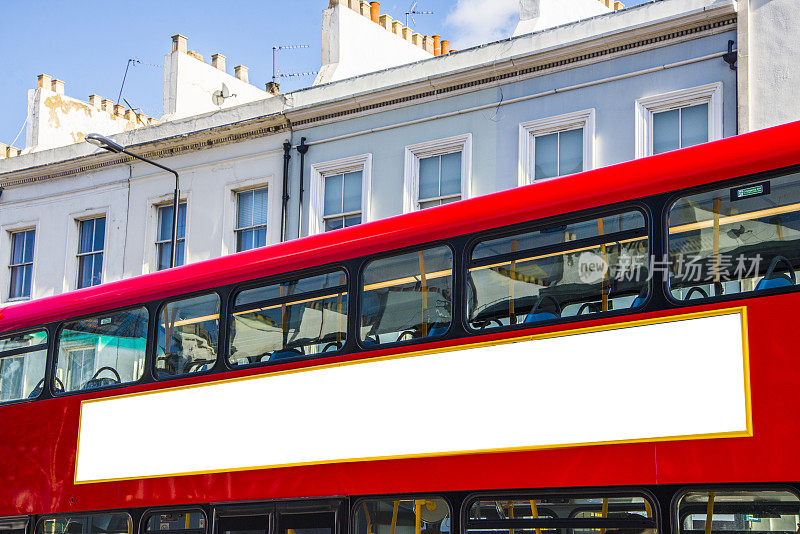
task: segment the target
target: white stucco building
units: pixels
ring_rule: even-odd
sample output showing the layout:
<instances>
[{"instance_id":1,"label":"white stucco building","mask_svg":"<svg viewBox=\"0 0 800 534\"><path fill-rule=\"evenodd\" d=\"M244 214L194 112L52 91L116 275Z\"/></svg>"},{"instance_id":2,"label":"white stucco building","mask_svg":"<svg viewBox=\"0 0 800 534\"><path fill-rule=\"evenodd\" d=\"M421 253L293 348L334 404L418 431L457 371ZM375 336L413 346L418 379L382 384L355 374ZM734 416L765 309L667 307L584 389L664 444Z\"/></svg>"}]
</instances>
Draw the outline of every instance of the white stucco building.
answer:
<instances>
[{"instance_id":1,"label":"white stucco building","mask_svg":"<svg viewBox=\"0 0 800 534\"><path fill-rule=\"evenodd\" d=\"M599 0L522 0L518 28L508 39L453 53L446 39L416 34L369 3L355 0L332 0L323 17L323 64L314 86L285 95L249 85L246 67L236 66L230 75L223 55L215 53L210 63L188 48L188 38L174 35L164 63L164 115L158 119L139 115L94 94L85 101L69 96L64 83L42 74L30 94L26 148L0 147L0 303L35 298L150 272L162 267L170 229L173 175L123 155L104 152L82 141L87 133L98 132L181 173L180 261L195 262L258 246L504 189L799 119L800 53L793 44L800 31L800 17L795 0L660 0L630 8ZM575 7L568 19L554 5L566 2Z\"/></svg>"}]
</instances>

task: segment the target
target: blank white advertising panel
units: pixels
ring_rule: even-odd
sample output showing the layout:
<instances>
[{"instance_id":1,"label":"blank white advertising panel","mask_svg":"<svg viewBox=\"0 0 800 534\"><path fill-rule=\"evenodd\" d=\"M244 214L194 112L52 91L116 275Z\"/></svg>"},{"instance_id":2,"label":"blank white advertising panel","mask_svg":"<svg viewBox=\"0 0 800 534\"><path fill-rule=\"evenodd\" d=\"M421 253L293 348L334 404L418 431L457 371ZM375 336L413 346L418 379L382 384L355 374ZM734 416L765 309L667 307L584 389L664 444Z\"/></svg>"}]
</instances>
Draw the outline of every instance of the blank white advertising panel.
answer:
<instances>
[{"instance_id":1,"label":"blank white advertising panel","mask_svg":"<svg viewBox=\"0 0 800 534\"><path fill-rule=\"evenodd\" d=\"M324 367L83 402L82 406L76 470L76 483L342 461L582 445L595 443L747 435L749 416L743 318L738 308L732 313L508 343ZM708 416L707 406L714 406L713 418Z\"/></svg>"}]
</instances>

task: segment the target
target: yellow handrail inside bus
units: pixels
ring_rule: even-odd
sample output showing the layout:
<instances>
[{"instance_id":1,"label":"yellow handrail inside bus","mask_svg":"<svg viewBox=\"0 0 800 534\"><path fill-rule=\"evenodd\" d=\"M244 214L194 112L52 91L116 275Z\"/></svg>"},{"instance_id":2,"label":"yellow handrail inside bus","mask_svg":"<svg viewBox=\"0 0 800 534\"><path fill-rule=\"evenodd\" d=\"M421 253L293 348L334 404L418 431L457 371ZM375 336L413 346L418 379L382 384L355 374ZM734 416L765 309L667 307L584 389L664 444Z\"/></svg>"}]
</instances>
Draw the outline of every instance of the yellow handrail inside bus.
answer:
<instances>
[{"instance_id":1,"label":"yellow handrail inside bus","mask_svg":"<svg viewBox=\"0 0 800 534\"><path fill-rule=\"evenodd\" d=\"M535 501L536 500L530 500L531 510L532 514L532 518L537 519L539 518L538 509L537 505ZM541 534L541 528L536 528L535 530L536 534Z\"/></svg>"},{"instance_id":2,"label":"yellow handrail inside bus","mask_svg":"<svg viewBox=\"0 0 800 534\"><path fill-rule=\"evenodd\" d=\"M393 503L393 507L392 518L390 528L390 534L395 534L395 529L396 529L399 507L399 500L395 500Z\"/></svg>"},{"instance_id":3,"label":"yellow handrail inside bus","mask_svg":"<svg viewBox=\"0 0 800 534\"><path fill-rule=\"evenodd\" d=\"M713 518L714 504L715 496L715 492L708 492L708 500L706 513L705 534L710 534L712 529Z\"/></svg>"},{"instance_id":4,"label":"yellow handrail inside bus","mask_svg":"<svg viewBox=\"0 0 800 534\"><path fill-rule=\"evenodd\" d=\"M732 224L738 222L746 221L782 214L788 213L800 210L800 203L795 203L789 205L770 208L739 214L722 217L718 220L720 225ZM710 228L715 224L713 218L707 220L681 225L669 228L669 234L686 232L696 230Z\"/></svg>"}]
</instances>

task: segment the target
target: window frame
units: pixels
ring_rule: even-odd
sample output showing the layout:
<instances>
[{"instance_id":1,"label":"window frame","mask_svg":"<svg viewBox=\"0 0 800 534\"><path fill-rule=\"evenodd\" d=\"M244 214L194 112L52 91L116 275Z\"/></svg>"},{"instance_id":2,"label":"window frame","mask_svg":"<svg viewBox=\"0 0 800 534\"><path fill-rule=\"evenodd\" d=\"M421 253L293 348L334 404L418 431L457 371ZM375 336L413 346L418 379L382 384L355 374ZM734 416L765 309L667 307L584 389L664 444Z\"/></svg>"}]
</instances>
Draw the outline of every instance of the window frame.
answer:
<instances>
[{"instance_id":1,"label":"window frame","mask_svg":"<svg viewBox=\"0 0 800 534\"><path fill-rule=\"evenodd\" d=\"M45 359L44 372L40 380L43 380L42 391L35 397L4 401L0 401L0 409L4 406L25 402L31 402L37 400L42 397L48 386L47 377L49 371L50 363L51 332L47 325L40 325L35 327L1 333L0 338L4 338L25 335L31 333L44 332L46 337L46 342L40 346L36 345L3 351L0 351L0 359L7 357L23 356L27 354L41 350L45 350Z\"/></svg>"},{"instance_id":2,"label":"window frame","mask_svg":"<svg viewBox=\"0 0 800 534\"><path fill-rule=\"evenodd\" d=\"M235 253L244 252L248 250L253 250L271 245L269 237L269 221L271 197L271 192L268 182L251 187L232 191L234 195L234 224L233 228L234 236L233 248ZM266 190L267 199L266 204L267 210L265 223L243 227L238 227L240 200L240 194L253 193L262 189ZM255 247L245 250L239 250L240 237L240 233L249 230L259 229L264 227L265 233L265 245L259 247Z\"/></svg>"},{"instance_id":3,"label":"window frame","mask_svg":"<svg viewBox=\"0 0 800 534\"><path fill-rule=\"evenodd\" d=\"M161 209L167 207L174 207L174 202L161 202L153 204L154 212L155 239L153 241L155 248L152 268L150 272L159 272L170 268L159 269L159 255L161 246L167 243L171 243L171 239L163 240L158 239L160 232ZM185 205L184 237L181 238L176 235L176 249L179 242L183 241L184 245L184 254L183 263L174 267L177 267L188 264L188 252L189 218L188 198L179 198L179 212L181 205ZM178 258L176 254L176 263Z\"/></svg>"},{"instance_id":4,"label":"window frame","mask_svg":"<svg viewBox=\"0 0 800 534\"><path fill-rule=\"evenodd\" d=\"M550 117L531 120L519 124L518 185L522 186L554 178L554 177L537 180L535 178L535 137L568 131L583 128L583 172L595 169L595 107L587 109Z\"/></svg>"},{"instance_id":5,"label":"window frame","mask_svg":"<svg viewBox=\"0 0 800 534\"><path fill-rule=\"evenodd\" d=\"M298 271L302 274L286 277L286 273L260 280L253 280L237 286L229 293L226 316L225 331L224 364L226 368L233 370L245 369L298 362L317 361L330 356L340 356L350 342L349 338L352 320L351 315L354 313L351 294L352 280L351 272L344 263L334 263L311 270ZM311 358L301 355L295 358L289 358L279 361L256 362L247 364L235 365L230 362L231 325L237 308L236 299L243 292L268 286L280 284L288 280L300 280L316 276L334 273L341 270L345 276L345 283L340 287L344 287L348 301L345 332L345 338L340 349L323 353ZM298 294L310 298L330 293L331 289L322 289ZM239 305L246 307L257 306L267 303L278 302L282 299L270 299L249 304Z\"/></svg>"},{"instance_id":6,"label":"window frame","mask_svg":"<svg viewBox=\"0 0 800 534\"><path fill-rule=\"evenodd\" d=\"M209 515L204 508L197 506L178 506L174 507L168 507L148 508L144 509L140 517L138 534L146 534L151 531L147 531L147 521L154 515L173 512L178 513L183 513L198 512L202 513L205 520L205 534L209 534L210 530L209 525ZM187 530L166 530L163 532L195 532L200 529L189 529Z\"/></svg>"},{"instance_id":7,"label":"window frame","mask_svg":"<svg viewBox=\"0 0 800 534\"><path fill-rule=\"evenodd\" d=\"M688 484L680 487L673 493L670 501L668 518L671 529L670 534L680 534L680 529L679 504L686 494L694 492L711 491L717 492L732 491L749 491L753 492L762 491L783 491L793 494L800 500L800 491L794 487L787 484L778 483L772 484L729 484ZM767 534L771 531L764 531Z\"/></svg>"},{"instance_id":8,"label":"window frame","mask_svg":"<svg viewBox=\"0 0 800 534\"><path fill-rule=\"evenodd\" d=\"M723 138L723 83L719 81L698 86L640 98L635 101L635 159L653 155L653 114L697 105L708 104L708 143Z\"/></svg>"},{"instance_id":9,"label":"window frame","mask_svg":"<svg viewBox=\"0 0 800 534\"><path fill-rule=\"evenodd\" d=\"M18 228L7 228L8 235L9 251L6 293L8 302L30 301L33 297L35 287L34 284L36 278L35 274L36 264L37 250L39 242L38 235L38 225L25 225ZM23 262L19 264L12 263L13 259L13 251L15 236L19 234L25 234L30 231L34 231L34 237L33 256L31 262ZM30 294L21 296L11 296L11 290L12 273L15 268L20 268L24 269L26 265L31 265L31 283Z\"/></svg>"},{"instance_id":10,"label":"window frame","mask_svg":"<svg viewBox=\"0 0 800 534\"><path fill-rule=\"evenodd\" d=\"M446 501L449 508L451 525L450 534L459 534L464 529L457 529L456 519L460 514L459 506L454 506L451 492L442 492L438 493L434 492L427 493L423 493L401 494L402 493L359 496L354 500L349 510L349 515L347 525L349 534L356 534L356 522L359 506L360 508L364 502L377 501L408 500L427 499L440 499ZM462 499L461 503L454 502L463 506L464 501Z\"/></svg>"},{"instance_id":11,"label":"window frame","mask_svg":"<svg viewBox=\"0 0 800 534\"><path fill-rule=\"evenodd\" d=\"M483 258L477 262L473 262L472 256L477 245L488 240L516 235L565 223L577 222L634 211L640 212L644 219L644 233L647 238L648 248L648 256L652 255L655 243L654 234L656 223L649 207L643 199L638 199L581 211L582 217L576 217L576 211L554 217L548 217L535 221L498 229L471 236L464 249L464 275L461 303L463 312L461 317L466 331L469 335L482 335L538 328L545 326L582 322L588 320L644 313L653 297L655 287L652 274L646 283L648 289L647 296L642 304L636 308L625 308L580 315L561 317L534 323L522 323L493 328L487 331L478 330L471 326L468 315L468 307L466 286L469 270L476 263L495 261L502 261L510 254L500 255L490 258ZM514 253L524 257L535 249Z\"/></svg>"},{"instance_id":12,"label":"window frame","mask_svg":"<svg viewBox=\"0 0 800 534\"><path fill-rule=\"evenodd\" d=\"M672 208L679 199L694 195L721 189L731 188L757 181L767 181L789 174L800 174L800 164L750 174L734 178L710 183L664 194L663 210L661 217L662 250L667 251L669 244L669 215ZM706 298L697 298L690 301L675 299L669 287L669 277L667 276L662 281L663 285L662 289L668 303L674 307L679 308L714 302L722 302L767 296L800 291L800 283L791 286L762 289L716 296L712 295Z\"/></svg>"},{"instance_id":13,"label":"window frame","mask_svg":"<svg viewBox=\"0 0 800 534\"><path fill-rule=\"evenodd\" d=\"M67 517L88 517L106 515L126 515L128 519L128 523L129 527L128 534L135 534L135 528L133 516L129 509L113 509L109 510L95 510L87 512L83 511L72 513L65 513L43 514L37 516L34 524L32 533L37 534L41 523L47 519Z\"/></svg>"},{"instance_id":14,"label":"window frame","mask_svg":"<svg viewBox=\"0 0 800 534\"><path fill-rule=\"evenodd\" d=\"M372 164L372 153L367 153L324 162L312 163L310 170L309 212L307 231L307 235L315 235L325 232L324 198L325 194L325 179L330 176L352 172L362 172L361 197L361 224L371 221L370 207ZM359 212L346 212L335 216L353 215Z\"/></svg>"},{"instance_id":15,"label":"window frame","mask_svg":"<svg viewBox=\"0 0 800 534\"><path fill-rule=\"evenodd\" d=\"M458 310L458 300L456 292L460 279L457 275L457 270L459 266L459 258L454 246L453 240L440 240L401 248L373 255L367 258L361 257L359 261L358 275L355 279L356 301L355 306L352 311L356 325L360 324L362 313L362 299L364 283L364 272L367 266L375 261L434 248L445 247L450 251L452 264L451 283L451 290L453 297L450 304L451 312L451 321L446 333L433 337L413 338L409 340L397 341L372 345L365 345L361 337L360 327L356 326L352 335L355 343L359 351L370 351L401 346L402 347L432 342L440 341L451 336L457 325L463 318L457 316Z\"/></svg>"},{"instance_id":16,"label":"window frame","mask_svg":"<svg viewBox=\"0 0 800 534\"><path fill-rule=\"evenodd\" d=\"M74 220L78 223L77 234L77 243L75 288L80 289L103 284L105 279L106 262L105 253L108 234L108 218L106 213L100 213L87 217ZM87 221L92 221L96 224L97 219L105 219L103 239L103 248L98 251L85 252L85 253L80 252L82 244L83 226ZM100 275L100 281L96 284L85 286L81 286L81 259L93 255L100 255L102 259L103 265Z\"/></svg>"},{"instance_id":17,"label":"window frame","mask_svg":"<svg viewBox=\"0 0 800 534\"><path fill-rule=\"evenodd\" d=\"M471 198L472 148L472 133L467 133L446 138L405 146L404 167L403 213L408 213L420 210L419 187L419 176L420 160L429 157L440 156L457 152L461 152L461 187L460 200ZM425 201L435 200L435 198L430 198Z\"/></svg>"},{"instance_id":18,"label":"window frame","mask_svg":"<svg viewBox=\"0 0 800 534\"><path fill-rule=\"evenodd\" d=\"M150 356L150 347L153 342L152 336L153 326L152 302L148 301L140 304L91 313L73 317L59 321L54 329L52 345L48 337L47 373L49 371L49 378L46 382L52 393L52 398L59 398L72 395L108 390L123 387L128 387L145 382L149 382L148 375L148 360ZM80 389L72 391L66 391L66 383L64 390L60 391L55 387L56 373L58 366L58 356L60 349L60 340L64 327L69 323L101 316L115 315L126 311L144 309L147 313L147 333L145 351L141 376L135 381L125 382L89 389ZM47 328L48 336L51 331Z\"/></svg>"}]
</instances>

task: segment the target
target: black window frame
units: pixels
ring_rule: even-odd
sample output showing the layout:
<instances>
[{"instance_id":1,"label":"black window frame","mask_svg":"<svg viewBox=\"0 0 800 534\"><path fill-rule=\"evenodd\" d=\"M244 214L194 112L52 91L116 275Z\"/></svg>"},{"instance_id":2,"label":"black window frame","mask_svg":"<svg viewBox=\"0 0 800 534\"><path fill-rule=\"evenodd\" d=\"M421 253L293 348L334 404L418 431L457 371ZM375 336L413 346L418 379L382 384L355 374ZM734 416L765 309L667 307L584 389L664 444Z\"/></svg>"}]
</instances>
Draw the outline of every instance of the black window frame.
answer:
<instances>
[{"instance_id":1,"label":"black window frame","mask_svg":"<svg viewBox=\"0 0 800 534\"><path fill-rule=\"evenodd\" d=\"M296 274L285 273L258 280L249 281L235 285L231 291L227 305L227 320L224 328L226 335L226 344L224 348L224 363L227 369L231 371L254 368L280 365L290 363L310 361L341 355L351 341L351 315L353 315L352 288L352 278L349 267L342 263L331 263L324 266L301 270ZM308 297L322 296L340 288L344 288L348 301L345 323L345 338L341 347L335 351L320 353L311 357L305 355L274 361L256 362L234 366L230 361L230 337L233 318L238 308L248 308L265 304L280 303L300 295ZM338 271L344 272L345 278L345 283L336 287L317 290L311 292L296 294L282 298L270 299L236 306L236 300L240 294L246 291L283 283L292 280L301 280L327 274L332 274Z\"/></svg>"},{"instance_id":2,"label":"black window frame","mask_svg":"<svg viewBox=\"0 0 800 534\"><path fill-rule=\"evenodd\" d=\"M131 509L123 508L114 508L116 509L102 510L78 511L71 513L46 513L35 516L35 521L31 522L33 526L32 530L32 534L39 534L39 528L43 521L54 518L69 517L86 517L108 515L126 515L128 518L129 530L128 534L137 534L136 529L136 524L134 520L134 514Z\"/></svg>"},{"instance_id":3,"label":"black window frame","mask_svg":"<svg viewBox=\"0 0 800 534\"><path fill-rule=\"evenodd\" d=\"M209 534L212 530L209 518L210 514L206 510L204 506L197 505L191 506L173 506L149 507L143 510L139 522L139 529L132 534L147 534L151 532L181 533L202 534ZM190 529L149 531L147 528L147 521L156 514L171 513L182 513L199 512L203 515L205 524L203 528L205 532L200 532L201 529Z\"/></svg>"},{"instance_id":4,"label":"black window frame","mask_svg":"<svg viewBox=\"0 0 800 534\"><path fill-rule=\"evenodd\" d=\"M44 373L40 381L43 380L42 389L36 397L18 399L14 400L0 401L0 408L10 405L26 402L31 402L39 399L47 388L48 383L47 376L50 363L51 331L45 325L8 332L0 334L0 338L7 338L40 332L45 332L47 341L43 344L2 351L0 351L0 359L29 353L41 350L45 350L45 364Z\"/></svg>"},{"instance_id":5,"label":"black window frame","mask_svg":"<svg viewBox=\"0 0 800 534\"><path fill-rule=\"evenodd\" d=\"M458 502L453 501L452 492L447 491L439 492L404 493L369 495L359 495L353 500L349 510L349 517L347 518L348 534L356 534L356 521L359 507L365 502L376 501L410 500L425 499L441 499L447 502L449 508L451 524L450 534L466 534L459 526L462 523L456 522L459 518L459 513Z\"/></svg>"}]
</instances>

